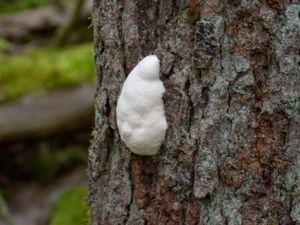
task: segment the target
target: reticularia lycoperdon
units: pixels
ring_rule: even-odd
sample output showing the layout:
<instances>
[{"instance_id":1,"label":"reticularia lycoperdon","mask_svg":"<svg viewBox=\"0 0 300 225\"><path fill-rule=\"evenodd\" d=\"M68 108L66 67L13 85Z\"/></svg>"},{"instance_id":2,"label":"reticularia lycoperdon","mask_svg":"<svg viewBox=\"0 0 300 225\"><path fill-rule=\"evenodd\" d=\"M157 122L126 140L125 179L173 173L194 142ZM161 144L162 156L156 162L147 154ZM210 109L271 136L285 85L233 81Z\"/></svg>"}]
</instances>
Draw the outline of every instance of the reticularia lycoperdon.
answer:
<instances>
[{"instance_id":1,"label":"reticularia lycoperdon","mask_svg":"<svg viewBox=\"0 0 300 225\"><path fill-rule=\"evenodd\" d=\"M124 83L118 101L116 110L117 116L117 124L121 138L129 149L132 152L139 155L154 155L158 152L163 141L164 141L167 125L162 97L165 90L164 86L159 77L160 70L160 66L158 57L154 55L149 55L142 59L134 68L130 73Z\"/></svg>"}]
</instances>

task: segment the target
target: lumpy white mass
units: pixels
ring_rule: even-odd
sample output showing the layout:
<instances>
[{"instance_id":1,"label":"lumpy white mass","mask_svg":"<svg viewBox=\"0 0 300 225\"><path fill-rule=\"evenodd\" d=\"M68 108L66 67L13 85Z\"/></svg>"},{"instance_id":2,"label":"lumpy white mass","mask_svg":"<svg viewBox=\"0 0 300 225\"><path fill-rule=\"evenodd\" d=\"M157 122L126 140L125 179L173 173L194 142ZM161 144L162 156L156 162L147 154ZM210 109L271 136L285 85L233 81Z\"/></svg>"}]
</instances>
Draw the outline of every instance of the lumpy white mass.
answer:
<instances>
[{"instance_id":1,"label":"lumpy white mass","mask_svg":"<svg viewBox=\"0 0 300 225\"><path fill-rule=\"evenodd\" d=\"M139 155L154 155L158 152L163 141L164 141L167 125L162 97L165 90L164 86L159 77L160 67L158 58L154 55L149 55L142 59L134 68L130 73L124 83L118 101L116 110L117 116L117 124L121 138L132 152Z\"/></svg>"}]
</instances>

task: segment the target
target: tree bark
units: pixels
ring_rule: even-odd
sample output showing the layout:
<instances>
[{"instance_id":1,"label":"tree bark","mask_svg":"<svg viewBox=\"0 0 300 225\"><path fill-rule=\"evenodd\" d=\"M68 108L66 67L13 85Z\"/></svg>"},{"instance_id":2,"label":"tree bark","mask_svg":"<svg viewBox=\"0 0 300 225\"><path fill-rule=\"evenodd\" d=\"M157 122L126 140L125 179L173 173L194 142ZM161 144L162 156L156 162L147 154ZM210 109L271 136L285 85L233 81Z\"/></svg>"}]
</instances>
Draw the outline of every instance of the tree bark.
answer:
<instances>
[{"instance_id":1,"label":"tree bark","mask_svg":"<svg viewBox=\"0 0 300 225\"><path fill-rule=\"evenodd\" d=\"M286 1L263 0L259 1L180 0L94 0L94 35L97 82L95 132L89 151L89 193L88 200L92 208L92 225L153 225L224 225L300 224L300 55L300 5L298 0ZM161 61L161 77L166 88L164 99L168 128L165 140L158 155L151 157L138 156L130 153L120 138L116 123L116 103L126 76L139 60L149 54L157 54Z\"/></svg>"}]
</instances>

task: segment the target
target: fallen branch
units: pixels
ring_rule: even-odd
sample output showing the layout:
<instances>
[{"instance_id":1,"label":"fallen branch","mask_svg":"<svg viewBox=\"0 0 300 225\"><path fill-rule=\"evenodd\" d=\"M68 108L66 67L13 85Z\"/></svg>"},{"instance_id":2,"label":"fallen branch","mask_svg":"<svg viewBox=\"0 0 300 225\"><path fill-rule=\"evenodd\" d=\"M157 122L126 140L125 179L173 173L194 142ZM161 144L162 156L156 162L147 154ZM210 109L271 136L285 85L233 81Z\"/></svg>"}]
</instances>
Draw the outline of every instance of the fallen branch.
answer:
<instances>
[{"instance_id":1,"label":"fallen branch","mask_svg":"<svg viewBox=\"0 0 300 225\"><path fill-rule=\"evenodd\" d=\"M91 127L93 123L94 95L95 90L93 85L84 85L75 89L56 91L46 96L14 103L3 105L0 109L0 143L51 136L60 134L75 130Z\"/></svg>"}]
</instances>

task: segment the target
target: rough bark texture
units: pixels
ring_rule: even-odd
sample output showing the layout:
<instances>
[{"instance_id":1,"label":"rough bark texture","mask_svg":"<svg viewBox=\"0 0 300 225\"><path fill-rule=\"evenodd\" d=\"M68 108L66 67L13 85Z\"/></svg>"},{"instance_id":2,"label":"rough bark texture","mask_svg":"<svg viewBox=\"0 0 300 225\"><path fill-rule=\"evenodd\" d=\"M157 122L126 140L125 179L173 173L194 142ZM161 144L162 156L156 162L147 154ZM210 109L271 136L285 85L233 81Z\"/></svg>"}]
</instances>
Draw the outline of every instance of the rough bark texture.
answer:
<instances>
[{"instance_id":1,"label":"rough bark texture","mask_svg":"<svg viewBox=\"0 0 300 225\"><path fill-rule=\"evenodd\" d=\"M298 0L259 0L255 1L239 0L118 0L94 0L94 25L95 57L97 73L96 120L94 137L89 152L89 163L90 177L88 201L92 207L92 225L178 225L182 224L193 225L276 225L300 224L300 55L300 4ZM166 138L159 154L153 157L144 157L131 154L120 138L116 124L116 103L123 82L130 71L142 56L155 53L160 57L162 68L161 76L167 89L164 98L168 127Z\"/></svg>"}]
</instances>

